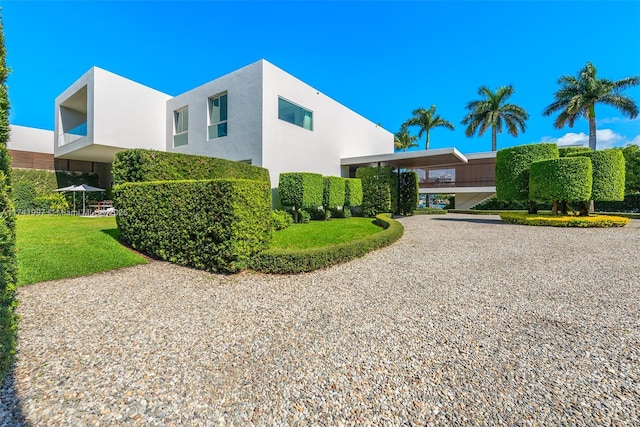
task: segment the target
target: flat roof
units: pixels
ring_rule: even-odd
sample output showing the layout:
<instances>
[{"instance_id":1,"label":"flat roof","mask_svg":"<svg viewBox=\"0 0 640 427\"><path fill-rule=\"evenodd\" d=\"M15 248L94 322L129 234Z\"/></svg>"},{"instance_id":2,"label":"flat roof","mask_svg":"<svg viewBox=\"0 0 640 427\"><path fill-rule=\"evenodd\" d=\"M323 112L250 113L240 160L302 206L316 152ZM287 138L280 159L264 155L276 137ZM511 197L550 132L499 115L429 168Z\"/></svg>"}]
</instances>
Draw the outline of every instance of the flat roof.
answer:
<instances>
[{"instance_id":1,"label":"flat roof","mask_svg":"<svg viewBox=\"0 0 640 427\"><path fill-rule=\"evenodd\" d=\"M468 158L455 148L447 148L406 152L400 152L357 157L345 158L341 159L341 166L351 166L355 167L376 166L379 164L382 166L390 166L398 168L413 168L431 166L443 166L463 164L468 163Z\"/></svg>"}]
</instances>

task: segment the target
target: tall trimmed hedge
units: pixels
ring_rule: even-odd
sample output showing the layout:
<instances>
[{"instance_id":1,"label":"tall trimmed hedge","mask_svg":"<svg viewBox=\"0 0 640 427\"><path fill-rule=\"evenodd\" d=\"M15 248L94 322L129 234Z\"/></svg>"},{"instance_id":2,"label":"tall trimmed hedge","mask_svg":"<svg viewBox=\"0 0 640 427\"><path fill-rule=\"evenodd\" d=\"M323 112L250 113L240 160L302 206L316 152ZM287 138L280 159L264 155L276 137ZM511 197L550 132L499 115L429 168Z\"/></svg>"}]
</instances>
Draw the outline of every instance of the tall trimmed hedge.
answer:
<instances>
[{"instance_id":1,"label":"tall trimmed hedge","mask_svg":"<svg viewBox=\"0 0 640 427\"><path fill-rule=\"evenodd\" d=\"M41 170L27 169L13 169L11 172L11 181L13 185L13 193L12 195L16 211L28 210L36 208L36 199L54 194L55 189L72 185L77 185L85 183L94 186L98 186L98 175L94 174L74 172ZM102 193L86 193L88 199L102 198ZM66 196L67 201L70 202L74 199L69 192ZM76 202L79 206L82 202L82 197L78 197Z\"/></svg>"},{"instance_id":2,"label":"tall trimmed hedge","mask_svg":"<svg viewBox=\"0 0 640 427\"><path fill-rule=\"evenodd\" d=\"M566 147L558 147L559 157L567 157L579 155L584 155L593 151L589 147L575 146L570 146Z\"/></svg>"},{"instance_id":3,"label":"tall trimmed hedge","mask_svg":"<svg viewBox=\"0 0 640 427\"><path fill-rule=\"evenodd\" d=\"M356 170L356 178L361 178L363 194L363 198L361 207L364 216L373 217L380 213L387 213L392 212L392 188L394 187L393 172L392 168L388 166L383 166L379 167L361 167Z\"/></svg>"},{"instance_id":4,"label":"tall trimmed hedge","mask_svg":"<svg viewBox=\"0 0 640 427\"><path fill-rule=\"evenodd\" d=\"M9 101L7 92L6 81L9 71L5 63L6 54L2 21L0 17L0 384L2 384L5 377L13 362L15 355L16 339L18 318L15 312L17 304L15 297L15 288L17 280L17 265L15 253L15 215L11 195L11 182L10 178L11 160L7 148L7 144L9 137Z\"/></svg>"},{"instance_id":5,"label":"tall trimmed hedge","mask_svg":"<svg viewBox=\"0 0 640 427\"><path fill-rule=\"evenodd\" d=\"M295 222L299 222L299 213L300 209L317 208L323 205L324 181L322 175L313 173L299 172L280 173L279 179L278 192L282 206L293 210Z\"/></svg>"},{"instance_id":6,"label":"tall trimmed hedge","mask_svg":"<svg viewBox=\"0 0 640 427\"><path fill-rule=\"evenodd\" d=\"M345 196L344 207L354 207L361 206L363 199L362 181L358 178L345 178Z\"/></svg>"},{"instance_id":7,"label":"tall trimmed hedge","mask_svg":"<svg viewBox=\"0 0 640 427\"><path fill-rule=\"evenodd\" d=\"M557 145L553 144L548 144L534 144L512 147L499 150L496 155L496 191L498 200L505 201L522 201L535 200L535 197L529 195L529 170L532 164L537 161L551 159L557 159L559 156Z\"/></svg>"},{"instance_id":8,"label":"tall trimmed hedge","mask_svg":"<svg viewBox=\"0 0 640 427\"><path fill-rule=\"evenodd\" d=\"M602 150L579 153L578 155L587 157L591 159L593 171L592 180L592 190L591 199L595 201L620 201L624 200L625 190L625 159L621 150L615 149Z\"/></svg>"},{"instance_id":9,"label":"tall trimmed hedge","mask_svg":"<svg viewBox=\"0 0 640 427\"><path fill-rule=\"evenodd\" d=\"M398 213L402 215L411 215L417 207L418 201L418 195L419 189L418 184L418 176L416 172L411 171L409 172L402 172L400 175L399 196L398 205Z\"/></svg>"},{"instance_id":10,"label":"tall trimmed hedge","mask_svg":"<svg viewBox=\"0 0 640 427\"><path fill-rule=\"evenodd\" d=\"M532 163L530 167L530 197L535 200L546 201L564 200L569 201L581 201L590 200L592 189L592 169L591 160L586 157L565 157L563 158L539 161Z\"/></svg>"},{"instance_id":11,"label":"tall trimmed hedge","mask_svg":"<svg viewBox=\"0 0 640 427\"><path fill-rule=\"evenodd\" d=\"M253 256L268 247L271 237L271 193L269 183L264 181L228 179L224 180L204 180L126 183L115 187L115 206L118 212L116 218L120 231L120 238L134 248L171 262L216 272L231 273L245 269Z\"/></svg>"},{"instance_id":12,"label":"tall trimmed hedge","mask_svg":"<svg viewBox=\"0 0 640 427\"><path fill-rule=\"evenodd\" d=\"M115 185L130 182L184 180L193 179L197 180L220 179L245 179L263 181L269 183L270 179L268 170L264 168L239 162L209 157L142 149L132 149L120 152L116 155L112 169L113 178Z\"/></svg>"},{"instance_id":13,"label":"tall trimmed hedge","mask_svg":"<svg viewBox=\"0 0 640 427\"><path fill-rule=\"evenodd\" d=\"M322 205L325 211L344 206L345 196L345 182L344 178L331 176L325 176L323 179L323 201Z\"/></svg>"}]
</instances>

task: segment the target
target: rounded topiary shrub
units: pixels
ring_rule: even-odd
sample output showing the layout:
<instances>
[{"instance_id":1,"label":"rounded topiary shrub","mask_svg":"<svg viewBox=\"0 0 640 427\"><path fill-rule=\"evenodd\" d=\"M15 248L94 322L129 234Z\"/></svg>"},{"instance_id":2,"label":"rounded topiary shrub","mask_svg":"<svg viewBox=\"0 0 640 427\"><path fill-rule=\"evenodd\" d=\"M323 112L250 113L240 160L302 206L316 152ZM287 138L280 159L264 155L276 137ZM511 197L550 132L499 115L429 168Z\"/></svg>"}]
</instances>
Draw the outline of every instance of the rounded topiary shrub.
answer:
<instances>
[{"instance_id":1,"label":"rounded topiary shrub","mask_svg":"<svg viewBox=\"0 0 640 427\"><path fill-rule=\"evenodd\" d=\"M592 185L592 169L591 160L586 157L565 157L563 158L539 161L532 163L530 168L529 185L530 197L535 200L546 201L562 200L571 201L583 201L587 200L591 197Z\"/></svg>"},{"instance_id":2,"label":"rounded topiary shrub","mask_svg":"<svg viewBox=\"0 0 640 427\"><path fill-rule=\"evenodd\" d=\"M529 170L532 163L542 160L555 159L559 157L557 146L555 144L546 143L542 144L534 144L517 146L499 150L496 154L496 191L498 200L505 201L514 201L518 200L522 201L535 200L529 194Z\"/></svg>"}]
</instances>

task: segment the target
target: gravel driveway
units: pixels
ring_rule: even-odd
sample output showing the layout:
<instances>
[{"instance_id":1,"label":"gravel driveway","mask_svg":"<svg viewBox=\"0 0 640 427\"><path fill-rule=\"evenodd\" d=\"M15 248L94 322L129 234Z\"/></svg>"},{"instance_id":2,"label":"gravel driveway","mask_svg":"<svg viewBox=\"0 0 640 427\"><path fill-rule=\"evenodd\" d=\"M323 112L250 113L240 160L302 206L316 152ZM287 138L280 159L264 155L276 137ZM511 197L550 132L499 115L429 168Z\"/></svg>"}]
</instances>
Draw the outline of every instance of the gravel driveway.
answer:
<instances>
[{"instance_id":1,"label":"gravel driveway","mask_svg":"<svg viewBox=\"0 0 640 427\"><path fill-rule=\"evenodd\" d=\"M0 425L444 425L637 425L640 413L640 220L620 229L567 229L504 225L495 216L419 216L402 219L406 235L397 243L352 262L321 271L294 276L271 276L249 273L230 276L213 275L160 262L82 278L42 283L20 289L19 357L14 373L1 392Z\"/></svg>"}]
</instances>

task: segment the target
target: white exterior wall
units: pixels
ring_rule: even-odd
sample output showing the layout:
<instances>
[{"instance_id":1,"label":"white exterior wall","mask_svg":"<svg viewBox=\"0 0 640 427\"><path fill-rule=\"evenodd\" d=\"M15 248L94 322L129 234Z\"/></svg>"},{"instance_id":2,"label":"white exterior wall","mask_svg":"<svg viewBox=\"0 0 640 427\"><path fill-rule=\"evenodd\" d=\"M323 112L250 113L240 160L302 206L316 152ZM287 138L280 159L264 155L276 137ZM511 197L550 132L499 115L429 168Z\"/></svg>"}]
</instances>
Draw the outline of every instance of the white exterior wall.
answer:
<instances>
[{"instance_id":1,"label":"white exterior wall","mask_svg":"<svg viewBox=\"0 0 640 427\"><path fill-rule=\"evenodd\" d=\"M40 153L53 154L54 152L54 133L53 131L14 125L10 125L10 133L7 146L9 150L14 150Z\"/></svg>"},{"instance_id":2,"label":"white exterior wall","mask_svg":"<svg viewBox=\"0 0 640 427\"><path fill-rule=\"evenodd\" d=\"M251 160L253 165L263 166L262 149L262 63L259 61L182 94L168 101L166 111L166 150L168 151L221 158L238 161ZM208 140L208 129L209 123L208 98L227 92L228 109L227 114L227 136ZM189 110L188 119L188 145L173 147L174 128L174 111L187 106Z\"/></svg>"},{"instance_id":3,"label":"white exterior wall","mask_svg":"<svg viewBox=\"0 0 640 427\"><path fill-rule=\"evenodd\" d=\"M164 126L165 120L166 102L170 96L100 68L94 67L56 98L55 105L56 120L55 125L55 157L105 162L111 162L116 152L128 148L143 148L164 150L165 132ZM60 105L87 86L86 102L87 136L67 144L61 145L63 129L60 111Z\"/></svg>"},{"instance_id":4,"label":"white exterior wall","mask_svg":"<svg viewBox=\"0 0 640 427\"><path fill-rule=\"evenodd\" d=\"M269 169L273 188L277 186L280 172L311 172L334 176L341 176L340 159L368 155L394 153L393 134L380 127L296 78L266 61L262 61L263 65L263 121L262 125L263 141L263 166ZM283 98L313 112L313 130L311 131L279 119L278 114L278 96Z\"/></svg>"}]
</instances>

